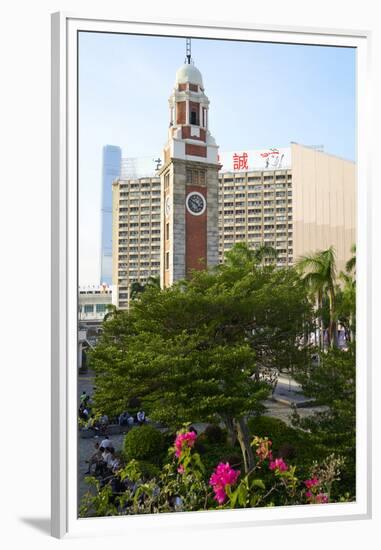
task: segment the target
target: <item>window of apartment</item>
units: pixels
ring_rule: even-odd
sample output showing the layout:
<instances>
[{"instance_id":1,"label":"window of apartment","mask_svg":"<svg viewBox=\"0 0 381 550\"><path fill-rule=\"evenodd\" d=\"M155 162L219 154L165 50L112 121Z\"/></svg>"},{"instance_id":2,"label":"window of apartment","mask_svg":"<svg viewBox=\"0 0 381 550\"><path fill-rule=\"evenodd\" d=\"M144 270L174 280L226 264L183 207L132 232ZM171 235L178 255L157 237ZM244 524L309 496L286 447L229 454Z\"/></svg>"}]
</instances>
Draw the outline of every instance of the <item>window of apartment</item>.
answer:
<instances>
[{"instance_id":1,"label":"window of apartment","mask_svg":"<svg viewBox=\"0 0 381 550\"><path fill-rule=\"evenodd\" d=\"M93 304L89 305L90 304L86 304L85 306L84 304L84 313L93 313L94 309L94 308Z\"/></svg>"},{"instance_id":2,"label":"window of apartment","mask_svg":"<svg viewBox=\"0 0 381 550\"><path fill-rule=\"evenodd\" d=\"M248 226L248 228L250 231L260 231L261 229L261 225L252 225Z\"/></svg>"},{"instance_id":3,"label":"window of apartment","mask_svg":"<svg viewBox=\"0 0 381 550\"><path fill-rule=\"evenodd\" d=\"M166 252L165 255L165 269L168 270L169 268L169 252Z\"/></svg>"},{"instance_id":4,"label":"window of apartment","mask_svg":"<svg viewBox=\"0 0 381 550\"><path fill-rule=\"evenodd\" d=\"M96 312L99 313L104 313L106 310L106 304L96 304Z\"/></svg>"},{"instance_id":5,"label":"window of apartment","mask_svg":"<svg viewBox=\"0 0 381 550\"><path fill-rule=\"evenodd\" d=\"M168 239L169 241L169 223L166 223L165 237L167 241Z\"/></svg>"},{"instance_id":6,"label":"window of apartment","mask_svg":"<svg viewBox=\"0 0 381 550\"><path fill-rule=\"evenodd\" d=\"M262 204L261 201L257 201L249 200L248 203L249 206L260 206Z\"/></svg>"}]
</instances>

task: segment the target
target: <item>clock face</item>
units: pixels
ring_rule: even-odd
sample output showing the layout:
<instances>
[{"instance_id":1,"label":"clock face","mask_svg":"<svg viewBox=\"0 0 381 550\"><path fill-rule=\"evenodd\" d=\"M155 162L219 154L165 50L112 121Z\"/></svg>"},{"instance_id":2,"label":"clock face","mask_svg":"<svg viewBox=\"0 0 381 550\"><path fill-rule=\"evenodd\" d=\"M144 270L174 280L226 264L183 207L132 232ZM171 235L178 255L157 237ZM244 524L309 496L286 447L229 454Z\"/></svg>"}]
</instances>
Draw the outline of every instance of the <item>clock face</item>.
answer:
<instances>
[{"instance_id":1,"label":"clock face","mask_svg":"<svg viewBox=\"0 0 381 550\"><path fill-rule=\"evenodd\" d=\"M191 214L195 215L199 215L203 214L206 208L206 202L205 198L201 193L195 192L190 192L186 199L186 205L187 209Z\"/></svg>"},{"instance_id":2,"label":"clock face","mask_svg":"<svg viewBox=\"0 0 381 550\"><path fill-rule=\"evenodd\" d=\"M170 196L166 197L165 204L165 214L168 216L170 212L171 207L170 202L170 197L168 197Z\"/></svg>"}]
</instances>

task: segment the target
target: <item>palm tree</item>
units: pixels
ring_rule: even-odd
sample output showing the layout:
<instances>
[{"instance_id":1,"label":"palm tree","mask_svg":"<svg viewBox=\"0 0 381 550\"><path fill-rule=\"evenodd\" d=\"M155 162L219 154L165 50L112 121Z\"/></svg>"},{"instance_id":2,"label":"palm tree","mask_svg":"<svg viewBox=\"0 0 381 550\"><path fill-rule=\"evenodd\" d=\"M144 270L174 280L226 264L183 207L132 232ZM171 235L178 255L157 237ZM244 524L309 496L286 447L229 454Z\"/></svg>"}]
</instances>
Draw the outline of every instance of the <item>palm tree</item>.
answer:
<instances>
[{"instance_id":1,"label":"palm tree","mask_svg":"<svg viewBox=\"0 0 381 550\"><path fill-rule=\"evenodd\" d=\"M303 273L303 280L316 297L318 311L321 312L323 305L323 298L325 294L329 302L329 342L331 346L335 345L337 341L337 334L335 313L336 257L334 247L330 246L327 250L319 251L314 254L301 257L296 263L295 268ZM320 314L320 331L321 347L323 347L322 334L323 336L323 324Z\"/></svg>"},{"instance_id":2,"label":"palm tree","mask_svg":"<svg viewBox=\"0 0 381 550\"><path fill-rule=\"evenodd\" d=\"M254 259L254 254L252 250L248 247L247 243L243 242L239 242L234 244L233 248L228 251L225 256L225 265L229 267L237 268L241 268L253 263Z\"/></svg>"},{"instance_id":3,"label":"palm tree","mask_svg":"<svg viewBox=\"0 0 381 550\"><path fill-rule=\"evenodd\" d=\"M255 264L255 265L262 264L266 258L277 259L277 251L271 246L265 244L260 246L254 250L250 249L246 242L239 242L234 245L234 247L226 253L225 262L227 266L239 268Z\"/></svg>"},{"instance_id":4,"label":"palm tree","mask_svg":"<svg viewBox=\"0 0 381 550\"><path fill-rule=\"evenodd\" d=\"M347 272L350 273L353 271L355 274L356 264L356 244L352 244L351 249L352 256L347 262L345 267Z\"/></svg>"},{"instance_id":5,"label":"palm tree","mask_svg":"<svg viewBox=\"0 0 381 550\"><path fill-rule=\"evenodd\" d=\"M278 254L275 248L271 246L264 244L259 247L255 249L253 256L254 256L254 260L258 263L263 263L263 262L266 258L269 259L277 259L278 255Z\"/></svg>"}]
</instances>

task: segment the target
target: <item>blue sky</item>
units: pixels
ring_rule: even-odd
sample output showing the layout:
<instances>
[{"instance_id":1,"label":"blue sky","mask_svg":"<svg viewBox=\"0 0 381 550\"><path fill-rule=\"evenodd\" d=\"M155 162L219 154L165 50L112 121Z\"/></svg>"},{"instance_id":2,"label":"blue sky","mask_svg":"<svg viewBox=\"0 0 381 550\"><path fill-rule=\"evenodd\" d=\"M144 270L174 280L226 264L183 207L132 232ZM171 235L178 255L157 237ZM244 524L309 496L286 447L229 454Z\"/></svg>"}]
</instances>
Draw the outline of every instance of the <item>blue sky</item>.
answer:
<instances>
[{"instance_id":1,"label":"blue sky","mask_svg":"<svg viewBox=\"0 0 381 550\"><path fill-rule=\"evenodd\" d=\"M324 145L324 151L355 161L355 50L346 48L192 39L192 58L202 74L206 93L210 100L209 127L222 151L251 149L275 146L286 146L292 141L308 145ZM99 284L100 209L102 148L105 143L122 146L123 156L159 156L167 138L168 119L168 98L173 88L176 71L185 59L185 38L147 37L120 34L92 33L79 33L79 198L80 284Z\"/></svg>"}]
</instances>

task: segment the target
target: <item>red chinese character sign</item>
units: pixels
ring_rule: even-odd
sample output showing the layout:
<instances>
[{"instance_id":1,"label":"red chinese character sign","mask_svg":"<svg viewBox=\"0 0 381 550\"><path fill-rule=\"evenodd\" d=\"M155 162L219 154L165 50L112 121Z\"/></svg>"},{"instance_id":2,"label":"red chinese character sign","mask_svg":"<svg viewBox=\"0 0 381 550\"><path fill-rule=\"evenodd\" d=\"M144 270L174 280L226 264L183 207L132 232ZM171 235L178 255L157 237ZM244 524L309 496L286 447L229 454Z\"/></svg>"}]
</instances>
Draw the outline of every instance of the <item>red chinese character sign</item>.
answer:
<instances>
[{"instance_id":1,"label":"red chinese character sign","mask_svg":"<svg viewBox=\"0 0 381 550\"><path fill-rule=\"evenodd\" d=\"M235 153L233 156L233 169L236 170L248 170L248 156L247 152L242 152L244 153L240 154Z\"/></svg>"},{"instance_id":2,"label":"red chinese character sign","mask_svg":"<svg viewBox=\"0 0 381 550\"><path fill-rule=\"evenodd\" d=\"M225 172L265 170L272 170L287 169L291 168L291 148L274 148L245 151L223 152L219 152L219 163L222 164L221 172Z\"/></svg>"}]
</instances>

